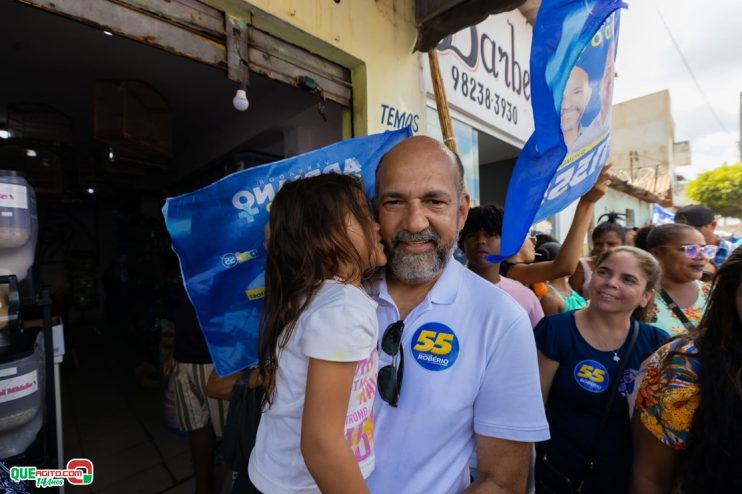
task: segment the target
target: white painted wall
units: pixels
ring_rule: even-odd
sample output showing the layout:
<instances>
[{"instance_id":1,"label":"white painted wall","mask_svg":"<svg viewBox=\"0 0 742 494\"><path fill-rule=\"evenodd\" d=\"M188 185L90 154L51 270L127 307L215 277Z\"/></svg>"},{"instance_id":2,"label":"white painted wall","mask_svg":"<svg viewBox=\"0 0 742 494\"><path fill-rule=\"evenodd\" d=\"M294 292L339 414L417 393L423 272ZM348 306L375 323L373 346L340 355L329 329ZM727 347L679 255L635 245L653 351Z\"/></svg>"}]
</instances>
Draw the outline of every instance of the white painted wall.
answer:
<instances>
[{"instance_id":1,"label":"white painted wall","mask_svg":"<svg viewBox=\"0 0 742 494\"><path fill-rule=\"evenodd\" d=\"M628 226L634 226L641 227L650 222L651 218L651 203L647 203L627 194L614 189L609 188L608 192L596 205L593 220L593 227L598 224L598 220L601 215L610 212L626 213L627 208L634 210L634 224ZM555 216L554 223L554 236L561 242L563 242L572 223L578 201L575 201L562 211ZM584 253L587 253L591 230L585 238L585 246Z\"/></svg>"},{"instance_id":2,"label":"white painted wall","mask_svg":"<svg viewBox=\"0 0 742 494\"><path fill-rule=\"evenodd\" d=\"M627 226L634 227L632 226L640 227L648 224L651 219L651 204L640 200L623 192L613 189L609 189L605 196L596 204L594 217L596 225L598 222L598 218L603 214L610 212L626 213L627 208L634 211L634 224Z\"/></svg>"}]
</instances>

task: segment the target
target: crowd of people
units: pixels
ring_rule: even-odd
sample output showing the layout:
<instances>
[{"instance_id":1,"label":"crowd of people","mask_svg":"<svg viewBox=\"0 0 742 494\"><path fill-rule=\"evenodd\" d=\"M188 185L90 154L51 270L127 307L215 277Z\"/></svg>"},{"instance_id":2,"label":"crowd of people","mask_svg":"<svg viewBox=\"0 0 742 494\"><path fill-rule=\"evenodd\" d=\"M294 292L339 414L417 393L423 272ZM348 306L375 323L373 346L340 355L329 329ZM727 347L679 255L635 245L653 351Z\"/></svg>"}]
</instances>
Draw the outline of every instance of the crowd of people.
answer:
<instances>
[{"instance_id":1,"label":"crowd of people","mask_svg":"<svg viewBox=\"0 0 742 494\"><path fill-rule=\"evenodd\" d=\"M485 258L500 251L504 210L495 204L471 208L459 158L435 139L418 136L402 141L383 158L377 170L375 197L370 204L356 179L339 175L324 175L287 183L274 198L267 233L266 295L260 334L259 364L242 383L265 390L256 437L246 470L250 481L235 483L235 492L290 493L485 493L566 492L601 493L742 492L742 476L736 467L742 443L742 313L742 249L735 250L714 238L713 213L699 205L679 210L674 223L629 235L613 215L593 229L590 257L580 257L597 202L606 192L609 177L602 173L593 189L580 199L572 225L562 245L552 237L527 238L518 254L496 266ZM452 258L457 245L466 256L466 267ZM710 260L717 270L712 281L703 279Z\"/></svg>"}]
</instances>

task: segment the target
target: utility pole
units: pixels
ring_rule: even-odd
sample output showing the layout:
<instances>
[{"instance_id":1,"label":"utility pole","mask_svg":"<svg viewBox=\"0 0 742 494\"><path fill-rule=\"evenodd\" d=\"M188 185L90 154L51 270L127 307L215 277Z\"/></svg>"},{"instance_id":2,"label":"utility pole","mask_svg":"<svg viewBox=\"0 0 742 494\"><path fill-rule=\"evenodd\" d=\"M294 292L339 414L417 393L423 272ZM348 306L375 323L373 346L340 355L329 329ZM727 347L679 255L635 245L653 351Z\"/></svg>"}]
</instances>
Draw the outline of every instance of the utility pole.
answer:
<instances>
[{"instance_id":1,"label":"utility pole","mask_svg":"<svg viewBox=\"0 0 742 494\"><path fill-rule=\"evenodd\" d=\"M457 153L457 145L453 128L452 120L450 116L444 85L441 74L437 56L436 49L432 48L428 53L430 69L439 120L444 144L453 152Z\"/></svg>"}]
</instances>

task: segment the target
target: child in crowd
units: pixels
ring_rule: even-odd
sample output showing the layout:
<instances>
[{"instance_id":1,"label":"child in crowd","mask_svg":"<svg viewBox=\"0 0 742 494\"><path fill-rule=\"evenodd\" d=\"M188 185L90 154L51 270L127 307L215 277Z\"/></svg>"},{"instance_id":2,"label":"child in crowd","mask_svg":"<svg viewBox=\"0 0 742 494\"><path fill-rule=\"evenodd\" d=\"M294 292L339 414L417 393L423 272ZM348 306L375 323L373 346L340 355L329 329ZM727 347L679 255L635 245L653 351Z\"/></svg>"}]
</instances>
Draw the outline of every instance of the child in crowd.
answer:
<instances>
[{"instance_id":1,"label":"child in crowd","mask_svg":"<svg viewBox=\"0 0 742 494\"><path fill-rule=\"evenodd\" d=\"M655 227L654 225L648 225L638 229L636 234L633 240L635 248L636 247L649 252L647 245L647 238L649 234Z\"/></svg>"},{"instance_id":2,"label":"child in crowd","mask_svg":"<svg viewBox=\"0 0 742 494\"><path fill-rule=\"evenodd\" d=\"M361 281L370 271L386 263L378 225L372 218L362 185L348 175L328 174L286 183L274 198L270 214L270 244L266 265L266 291L259 345L259 376L266 391L264 410L248 469L250 479L261 492L290 492L357 493L368 492L364 480L374 469L372 408L376 389L378 328L375 303L361 288Z\"/></svg>"},{"instance_id":3,"label":"child in crowd","mask_svg":"<svg viewBox=\"0 0 742 494\"><path fill-rule=\"evenodd\" d=\"M586 306L587 302L576 291L572 289L568 282L569 278L567 276L551 280L546 283L549 292L542 297L540 301L545 315L550 315L580 309ZM536 254L537 262L544 262L556 258L559 252L561 247L559 243L554 241L547 241L540 245L537 244Z\"/></svg>"},{"instance_id":4,"label":"child in crowd","mask_svg":"<svg viewBox=\"0 0 742 494\"><path fill-rule=\"evenodd\" d=\"M536 325L544 315L539 301L534 293L520 282L501 276L499 264L494 264L487 261L484 257L500 253L500 246L504 213L501 206L493 204L481 205L470 210L458 241L458 245L465 253L469 269L499 287L513 297L526 311L532 326Z\"/></svg>"},{"instance_id":5,"label":"child in crowd","mask_svg":"<svg viewBox=\"0 0 742 494\"><path fill-rule=\"evenodd\" d=\"M601 216L598 221L604 217L607 217L606 221L600 222L593 230L591 236L593 247L591 253L591 257L585 258L581 258L574 274L570 277L569 282L572 288L585 299L589 299L589 284L594 267L594 260L607 250L626 244L626 231L624 227L618 223L619 213L612 212Z\"/></svg>"}]
</instances>

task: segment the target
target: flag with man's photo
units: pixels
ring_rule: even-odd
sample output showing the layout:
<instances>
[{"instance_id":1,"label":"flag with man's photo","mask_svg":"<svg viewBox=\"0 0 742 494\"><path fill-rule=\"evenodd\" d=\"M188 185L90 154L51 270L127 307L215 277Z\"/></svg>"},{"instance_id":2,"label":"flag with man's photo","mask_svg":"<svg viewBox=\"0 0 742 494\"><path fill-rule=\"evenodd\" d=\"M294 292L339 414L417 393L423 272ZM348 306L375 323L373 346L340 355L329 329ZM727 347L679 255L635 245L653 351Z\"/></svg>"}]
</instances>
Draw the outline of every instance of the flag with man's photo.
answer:
<instances>
[{"instance_id":1,"label":"flag with man's photo","mask_svg":"<svg viewBox=\"0 0 742 494\"><path fill-rule=\"evenodd\" d=\"M534 28L530 62L532 102L535 130L520 153L510 181L506 197L501 254L487 258L497 263L518 252L531 226L561 211L593 187L608 158L609 150L614 64L618 40L620 8L627 6L619 0L542 0Z\"/></svg>"},{"instance_id":2,"label":"flag with man's photo","mask_svg":"<svg viewBox=\"0 0 742 494\"><path fill-rule=\"evenodd\" d=\"M237 172L201 189L167 200L163 210L166 225L171 237L173 249L178 256L186 290L196 312L199 324L203 332L217 373L224 377L257 362L258 326L263 299L265 295L264 270L266 252L263 246L263 230L268 220L270 204L281 186L287 181L328 173L341 173L355 176L362 180L369 198L373 196L376 169L381 158L397 143L411 136L411 128L350 139L298 156Z\"/></svg>"}]
</instances>

